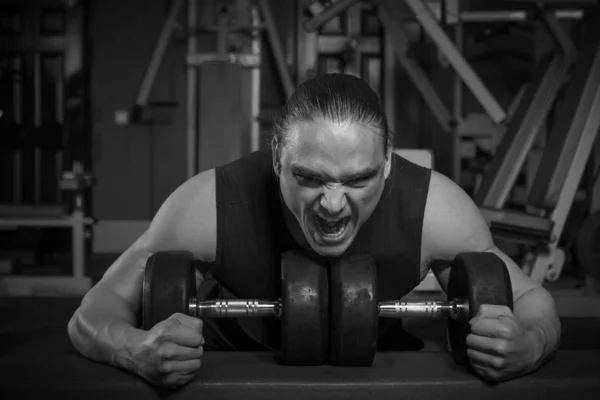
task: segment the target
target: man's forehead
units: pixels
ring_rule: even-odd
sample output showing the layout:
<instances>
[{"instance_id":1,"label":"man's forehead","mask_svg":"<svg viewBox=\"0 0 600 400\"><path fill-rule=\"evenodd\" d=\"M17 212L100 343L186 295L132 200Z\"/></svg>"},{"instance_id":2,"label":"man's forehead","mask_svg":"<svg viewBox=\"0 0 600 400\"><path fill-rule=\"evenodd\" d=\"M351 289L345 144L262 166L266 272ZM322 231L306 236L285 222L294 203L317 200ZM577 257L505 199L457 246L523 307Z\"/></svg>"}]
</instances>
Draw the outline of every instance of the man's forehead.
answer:
<instances>
[{"instance_id":1,"label":"man's forehead","mask_svg":"<svg viewBox=\"0 0 600 400\"><path fill-rule=\"evenodd\" d=\"M320 158L337 158L370 160L384 158L382 142L379 134L361 124L348 123L342 124L324 121L309 121L296 124L288 133L285 149L291 159L302 159L315 157Z\"/></svg>"},{"instance_id":2,"label":"man's forehead","mask_svg":"<svg viewBox=\"0 0 600 400\"><path fill-rule=\"evenodd\" d=\"M379 133L369 126L364 124L351 121L331 121L320 118L314 119L315 120L297 122L290 127L288 138L289 143L297 146L303 144L317 143L324 144L328 142L357 143L368 141L380 141Z\"/></svg>"}]
</instances>

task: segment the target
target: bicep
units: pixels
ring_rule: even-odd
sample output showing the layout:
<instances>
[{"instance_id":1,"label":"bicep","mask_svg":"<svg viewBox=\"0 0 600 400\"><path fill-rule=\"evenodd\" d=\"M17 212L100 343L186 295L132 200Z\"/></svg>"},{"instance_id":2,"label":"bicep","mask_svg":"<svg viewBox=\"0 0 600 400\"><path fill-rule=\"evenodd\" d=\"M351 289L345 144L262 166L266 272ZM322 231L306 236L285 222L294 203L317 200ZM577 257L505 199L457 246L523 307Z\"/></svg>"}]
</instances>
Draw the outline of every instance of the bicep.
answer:
<instances>
[{"instance_id":1,"label":"bicep","mask_svg":"<svg viewBox=\"0 0 600 400\"><path fill-rule=\"evenodd\" d=\"M513 293L513 297L517 298L535 286L533 282L508 255L503 252L496 246L488 226L479 209L470 197L457 185L446 177L440 174L433 175L425 213L423 236L423 248L429 262L429 266L443 290L447 293L448 283L451 272L451 261L459 254L465 252L491 252L497 255L505 264L510 276Z\"/></svg>"},{"instance_id":2,"label":"bicep","mask_svg":"<svg viewBox=\"0 0 600 400\"><path fill-rule=\"evenodd\" d=\"M154 252L179 250L191 252L196 259L207 261L214 259L216 244L216 212L214 182L214 174L211 170L197 176L188 181L175 190L163 203L151 222L147 230L128 248L117 259L107 270L100 281L93 290L102 292L107 291L115 294L125 301L133 311L139 310L143 277L147 260Z\"/></svg>"}]
</instances>

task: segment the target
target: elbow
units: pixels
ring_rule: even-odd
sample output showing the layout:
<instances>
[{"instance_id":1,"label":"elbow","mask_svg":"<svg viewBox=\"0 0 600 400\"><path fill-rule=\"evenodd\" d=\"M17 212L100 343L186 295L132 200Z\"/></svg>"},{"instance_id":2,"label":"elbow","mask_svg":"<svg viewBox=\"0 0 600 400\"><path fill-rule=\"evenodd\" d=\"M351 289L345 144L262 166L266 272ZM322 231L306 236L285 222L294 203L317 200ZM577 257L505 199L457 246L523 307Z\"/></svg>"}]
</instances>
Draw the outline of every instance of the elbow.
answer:
<instances>
[{"instance_id":1,"label":"elbow","mask_svg":"<svg viewBox=\"0 0 600 400\"><path fill-rule=\"evenodd\" d=\"M84 297L80 305L74 312L68 322L67 327L67 333L72 344L78 352L87 357L91 356L91 347L93 339L93 331L90 319L93 318L90 314L92 311L89 306L94 302L90 299L94 296L95 291L93 287Z\"/></svg>"},{"instance_id":2,"label":"elbow","mask_svg":"<svg viewBox=\"0 0 600 400\"><path fill-rule=\"evenodd\" d=\"M80 353L85 356L87 356L85 349L85 336L82 327L83 323L82 322L82 305L73 313L67 325L67 330L69 338L74 348Z\"/></svg>"}]
</instances>

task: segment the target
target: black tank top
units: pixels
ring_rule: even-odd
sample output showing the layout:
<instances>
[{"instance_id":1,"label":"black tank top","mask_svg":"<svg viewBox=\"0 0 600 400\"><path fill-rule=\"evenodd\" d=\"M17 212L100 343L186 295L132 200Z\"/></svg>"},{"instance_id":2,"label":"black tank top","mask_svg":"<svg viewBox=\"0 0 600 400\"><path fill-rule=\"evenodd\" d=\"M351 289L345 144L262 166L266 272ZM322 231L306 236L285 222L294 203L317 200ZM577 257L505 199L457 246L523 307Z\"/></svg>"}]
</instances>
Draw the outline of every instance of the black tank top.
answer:
<instances>
[{"instance_id":1,"label":"black tank top","mask_svg":"<svg viewBox=\"0 0 600 400\"><path fill-rule=\"evenodd\" d=\"M217 239L216 258L212 268L213 275L225 291L224 297L275 300L281 295L280 255L287 250L300 249L286 226L283 210L286 206L280 196L280 188L273 169L270 149L252 153L229 164L216 168ZM406 295L420 283L421 245L423 218L431 171L394 154L390 173L380 200L369 220L365 222L347 253L367 252L376 259L378 278L378 296L380 301L399 299ZM272 349L278 348L279 329L277 318L241 318L237 320L247 334ZM381 320L380 332L384 331L387 321Z\"/></svg>"}]
</instances>

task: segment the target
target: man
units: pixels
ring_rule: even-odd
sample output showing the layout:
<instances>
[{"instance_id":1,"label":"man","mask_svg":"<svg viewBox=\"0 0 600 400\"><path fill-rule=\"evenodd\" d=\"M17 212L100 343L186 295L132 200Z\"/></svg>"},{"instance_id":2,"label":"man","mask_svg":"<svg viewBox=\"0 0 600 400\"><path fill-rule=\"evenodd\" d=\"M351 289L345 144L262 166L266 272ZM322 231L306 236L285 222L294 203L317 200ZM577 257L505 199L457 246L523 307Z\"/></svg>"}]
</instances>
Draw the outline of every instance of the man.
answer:
<instances>
[{"instance_id":1,"label":"man","mask_svg":"<svg viewBox=\"0 0 600 400\"><path fill-rule=\"evenodd\" d=\"M513 288L514 312L505 307L483 305L471 322L471 334L467 337L468 355L475 372L486 380L499 381L516 378L537 369L554 354L560 338L560 325L551 295L542 287L530 280L509 257L495 246L487 226L474 202L454 183L439 173L417 166L394 154L385 116L377 96L364 81L346 74L322 75L299 86L275 122L271 151L257 152L225 166L200 173L176 189L163 204L146 232L109 268L99 283L87 294L69 324L69 334L76 349L89 358L132 371L155 384L174 388L190 381L200 368L205 335L239 349L243 340L276 350L278 334L255 318L227 326L211 326L209 331L200 319L176 314L147 331L139 329L138 319L145 262L152 253L165 250L187 250L199 259L213 264L212 271L224 293L241 298L277 298L279 285L279 256L284 250L303 249L324 260L355 252L369 252L378 264L379 297L382 301L400 298L415 288L431 269L444 289L448 288L449 262L460 252L494 252L507 264Z\"/></svg>"}]
</instances>

